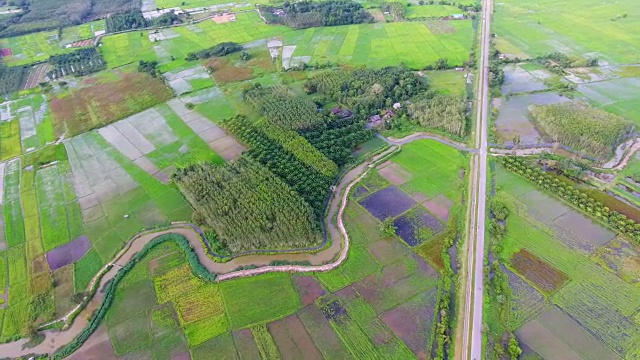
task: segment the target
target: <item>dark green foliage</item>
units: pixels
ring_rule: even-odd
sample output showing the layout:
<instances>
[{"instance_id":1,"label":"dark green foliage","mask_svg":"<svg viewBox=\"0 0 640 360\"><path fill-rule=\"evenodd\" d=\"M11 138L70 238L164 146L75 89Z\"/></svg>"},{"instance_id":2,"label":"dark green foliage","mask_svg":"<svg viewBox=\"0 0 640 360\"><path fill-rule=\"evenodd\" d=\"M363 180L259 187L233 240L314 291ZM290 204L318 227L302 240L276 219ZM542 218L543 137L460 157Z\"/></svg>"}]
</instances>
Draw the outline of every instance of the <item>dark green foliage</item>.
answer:
<instances>
[{"instance_id":1,"label":"dark green foliage","mask_svg":"<svg viewBox=\"0 0 640 360\"><path fill-rule=\"evenodd\" d=\"M279 9L267 6L260 7L260 11L269 24L282 24L297 29L322 26L335 26L373 22L374 20L371 14L364 9L362 5L356 2L348 0L331 0L320 2L305 1L295 2L285 2L283 7Z\"/></svg>"},{"instance_id":2,"label":"dark green foliage","mask_svg":"<svg viewBox=\"0 0 640 360\"><path fill-rule=\"evenodd\" d=\"M506 234L506 221L509 211L505 204L498 200L493 199L490 205L490 215L489 233L493 236L498 240L503 239Z\"/></svg>"},{"instance_id":3,"label":"dark green foliage","mask_svg":"<svg viewBox=\"0 0 640 360\"><path fill-rule=\"evenodd\" d=\"M435 95L435 96L416 101L409 106L409 114L420 126L441 130L460 137L466 136L468 122L466 114L467 110L465 99L461 97L444 95Z\"/></svg>"},{"instance_id":4,"label":"dark green foliage","mask_svg":"<svg viewBox=\"0 0 640 360\"><path fill-rule=\"evenodd\" d=\"M120 269L112 279L108 282L104 291L104 299L99 308L93 314L88 324L76 338L70 343L57 350L51 357L54 359L62 359L70 355L82 346L92 333L97 329L113 302L118 284L135 265L139 262L155 247L167 241L176 241L180 248L185 254L194 275L208 281L215 281L216 275L209 272L199 261L196 253L185 238L176 234L167 234L157 237L148 243L137 253L132 258L125 266Z\"/></svg>"},{"instance_id":5,"label":"dark green foliage","mask_svg":"<svg viewBox=\"0 0 640 360\"><path fill-rule=\"evenodd\" d=\"M535 121L552 140L559 142L577 151L582 152L600 159L607 159L613 155L613 149L635 130L631 122L621 117L590 106L585 103L568 102L554 105L534 105L530 107L530 111Z\"/></svg>"},{"instance_id":6,"label":"dark green foliage","mask_svg":"<svg viewBox=\"0 0 640 360\"><path fill-rule=\"evenodd\" d=\"M491 62L489 69L489 86L492 87L499 87L503 84L505 75L503 70L498 63L494 62Z\"/></svg>"},{"instance_id":7,"label":"dark green foliage","mask_svg":"<svg viewBox=\"0 0 640 360\"><path fill-rule=\"evenodd\" d=\"M206 239L211 250L215 254L222 256L231 256L232 254L226 243L225 243L219 239L216 233L212 231L205 232Z\"/></svg>"},{"instance_id":8,"label":"dark green foliage","mask_svg":"<svg viewBox=\"0 0 640 360\"><path fill-rule=\"evenodd\" d=\"M296 193L267 169L255 161L242 157L236 161L225 165L202 164L194 165L176 171L171 177L195 210L194 221L215 230L219 240L223 242L234 252L258 249L293 248L302 248L319 244L320 238L317 224L314 220L312 209Z\"/></svg>"},{"instance_id":9,"label":"dark green foliage","mask_svg":"<svg viewBox=\"0 0 640 360\"><path fill-rule=\"evenodd\" d=\"M562 199L596 219L608 224L610 227L636 241L640 241L640 224L622 214L608 208L604 204L569 184L561 181L538 168L527 164L523 159L516 157L510 156L505 157L500 160L506 169L513 171L531 181L535 184L552 194Z\"/></svg>"},{"instance_id":10,"label":"dark green foliage","mask_svg":"<svg viewBox=\"0 0 640 360\"><path fill-rule=\"evenodd\" d=\"M380 223L380 229L381 233L387 236L392 237L396 235L396 231L397 229L395 225L394 227L394 219L391 217L389 217Z\"/></svg>"},{"instance_id":11,"label":"dark green foliage","mask_svg":"<svg viewBox=\"0 0 640 360\"><path fill-rule=\"evenodd\" d=\"M303 198L312 208L318 221L322 221L325 206L333 180L334 176L325 175L303 162L293 153L284 149L279 142L271 138L260 128L252 124L243 117L235 117L222 122L223 127L248 146L247 156L261 163L274 174L281 179Z\"/></svg>"},{"instance_id":12,"label":"dark green foliage","mask_svg":"<svg viewBox=\"0 0 640 360\"><path fill-rule=\"evenodd\" d=\"M563 53L556 52L547 55L536 58L535 60L543 65L552 71L562 73L563 69L570 68L587 67L591 67L598 66L598 58L588 58L588 59L577 57L571 57Z\"/></svg>"},{"instance_id":13,"label":"dark green foliage","mask_svg":"<svg viewBox=\"0 0 640 360\"><path fill-rule=\"evenodd\" d=\"M308 141L328 158L341 167L353 161L352 151L357 145L362 143L371 138L375 134L373 130L366 129L364 121L358 120L354 117L343 118L339 117L331 117L330 119L307 130L300 132Z\"/></svg>"},{"instance_id":14,"label":"dark green foliage","mask_svg":"<svg viewBox=\"0 0 640 360\"><path fill-rule=\"evenodd\" d=\"M152 24L155 26L168 26L181 23L181 21L179 17L175 13L171 11L171 12L166 13L152 20Z\"/></svg>"},{"instance_id":15,"label":"dark green foliage","mask_svg":"<svg viewBox=\"0 0 640 360\"><path fill-rule=\"evenodd\" d=\"M243 50L242 45L234 42L224 42L216 45L210 48L206 49L196 52L191 52L187 54L185 60L190 61L194 61L200 59L205 59L216 56L219 57L223 56Z\"/></svg>"},{"instance_id":16,"label":"dark green foliage","mask_svg":"<svg viewBox=\"0 0 640 360\"><path fill-rule=\"evenodd\" d=\"M109 15L106 19L106 31L110 33L128 30L133 29L139 29L148 27L151 24L142 15L141 11L137 10L126 12Z\"/></svg>"},{"instance_id":17,"label":"dark green foliage","mask_svg":"<svg viewBox=\"0 0 640 360\"><path fill-rule=\"evenodd\" d=\"M140 60L137 68L138 72L145 72L152 76L153 77L158 77L160 74L158 70L157 69L158 62L154 60L152 61L148 61Z\"/></svg>"},{"instance_id":18,"label":"dark green foliage","mask_svg":"<svg viewBox=\"0 0 640 360\"><path fill-rule=\"evenodd\" d=\"M21 35L46 30L58 29L68 26L76 25L112 14L140 9L141 5L141 0L28 0L18 0L15 5L22 7L25 11L21 14L17 14L3 23L0 23L0 37L8 37Z\"/></svg>"},{"instance_id":19,"label":"dark green foliage","mask_svg":"<svg viewBox=\"0 0 640 360\"><path fill-rule=\"evenodd\" d=\"M357 69L352 71L342 70L321 73L308 80L304 86L306 93L318 93L328 97L350 109L358 117L365 119L382 109L391 107L395 102L404 101L427 89L426 79L417 75L412 71L402 66L396 67L387 67L379 69Z\"/></svg>"},{"instance_id":20,"label":"dark green foliage","mask_svg":"<svg viewBox=\"0 0 640 360\"><path fill-rule=\"evenodd\" d=\"M106 69L106 64L100 53L96 48L93 47L89 48L83 48L67 54L55 55L51 56L48 61L55 68L46 74L51 79L55 79L72 74L75 76L81 76L100 71Z\"/></svg>"},{"instance_id":21,"label":"dark green foliage","mask_svg":"<svg viewBox=\"0 0 640 360\"><path fill-rule=\"evenodd\" d=\"M244 92L244 99L258 110L262 115L266 117L272 122L286 130L299 130L306 129L324 122L322 114L318 112L318 107L314 102L307 98L294 95L286 86L281 85L264 88L260 87L255 87Z\"/></svg>"},{"instance_id":22,"label":"dark green foliage","mask_svg":"<svg viewBox=\"0 0 640 360\"><path fill-rule=\"evenodd\" d=\"M25 67L7 67L4 63L0 61L0 96L6 95L19 90L23 80L26 75L27 71Z\"/></svg>"}]
</instances>

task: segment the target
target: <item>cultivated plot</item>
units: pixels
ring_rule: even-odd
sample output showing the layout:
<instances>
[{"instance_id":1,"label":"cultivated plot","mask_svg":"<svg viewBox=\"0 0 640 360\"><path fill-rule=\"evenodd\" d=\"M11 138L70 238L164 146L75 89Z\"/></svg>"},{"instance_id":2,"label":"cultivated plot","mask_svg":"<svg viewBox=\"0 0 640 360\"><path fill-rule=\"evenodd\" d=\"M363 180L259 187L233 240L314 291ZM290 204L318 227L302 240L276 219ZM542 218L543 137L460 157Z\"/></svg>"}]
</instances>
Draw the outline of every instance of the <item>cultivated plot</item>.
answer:
<instances>
[{"instance_id":1,"label":"cultivated plot","mask_svg":"<svg viewBox=\"0 0 640 360\"><path fill-rule=\"evenodd\" d=\"M635 63L639 61L637 46L640 40L640 23L633 20L640 16L640 11L633 0L622 0L608 6L604 6L596 0L559 2L551 0L532 2L524 0L515 0L495 4L493 30L502 38L502 44L509 44L533 57L544 55L554 52L561 52L571 55L599 58L601 63L616 63L620 64ZM504 52L510 52L506 48Z\"/></svg>"},{"instance_id":2,"label":"cultivated plot","mask_svg":"<svg viewBox=\"0 0 640 360\"><path fill-rule=\"evenodd\" d=\"M289 62L292 66L300 62L338 63L359 65L380 66L396 65L401 62L412 68L421 69L428 65L433 64L440 58L446 58L451 65L461 65L468 60L469 49L472 38L471 21L458 21L447 23L451 30L440 33L422 22L403 22L397 23L352 25L336 27L310 28L305 30L290 32L284 35L284 47L295 46ZM283 54L283 65L286 60Z\"/></svg>"}]
</instances>

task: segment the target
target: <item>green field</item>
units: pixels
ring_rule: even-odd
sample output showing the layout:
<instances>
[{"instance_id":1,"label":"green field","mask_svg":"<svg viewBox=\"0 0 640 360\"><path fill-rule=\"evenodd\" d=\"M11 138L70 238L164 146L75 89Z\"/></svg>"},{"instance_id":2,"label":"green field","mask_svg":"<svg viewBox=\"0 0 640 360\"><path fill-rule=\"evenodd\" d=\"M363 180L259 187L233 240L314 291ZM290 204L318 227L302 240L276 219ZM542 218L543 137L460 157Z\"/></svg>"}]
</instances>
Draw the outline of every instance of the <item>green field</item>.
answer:
<instances>
[{"instance_id":1,"label":"green field","mask_svg":"<svg viewBox=\"0 0 640 360\"><path fill-rule=\"evenodd\" d=\"M296 46L292 61L297 57L310 57L310 64L317 62L322 63L327 62L358 65L381 66L397 65L402 63L411 68L421 69L428 65L434 64L439 58L446 58L451 65L461 65L468 60L473 31L471 21L452 21L445 24L449 30L445 33L437 33L424 23L420 22L408 22L381 24L367 24L336 27L314 28L284 34L284 46Z\"/></svg>"},{"instance_id":2,"label":"green field","mask_svg":"<svg viewBox=\"0 0 640 360\"><path fill-rule=\"evenodd\" d=\"M147 31L133 32L108 36L102 39L101 52L111 69L140 60L151 60L162 57L162 54L169 54L176 59L162 66L162 71L167 71L190 64L183 59L189 53L211 47L221 42L229 41L241 43L245 43L274 36L281 36L293 30L282 26L267 25L261 21L257 13L253 12L237 14L237 21L223 24L217 24L209 19L194 25L176 27L169 30L171 38L153 43L149 40ZM136 49L134 53L131 49Z\"/></svg>"},{"instance_id":3,"label":"green field","mask_svg":"<svg viewBox=\"0 0 640 360\"><path fill-rule=\"evenodd\" d=\"M571 55L597 57L603 62L616 63L637 63L640 59L636 46L640 41L640 24L637 20L640 15L640 10L634 0L623 0L610 4L604 5L598 0L571 1L559 2L551 0L544 0L533 2L525 0L510 0L495 5L492 29L501 39L501 46L497 48L509 54L508 47L513 46L532 57L543 55L554 52L561 52Z\"/></svg>"},{"instance_id":4,"label":"green field","mask_svg":"<svg viewBox=\"0 0 640 360\"><path fill-rule=\"evenodd\" d=\"M13 55L2 58L6 63L12 66L24 65L47 60L52 55L67 53L73 51L73 48L66 48L65 45L81 40L90 39L94 37L93 32L105 29L104 20L100 20L76 26L65 28L61 31L61 35L59 38L57 30L41 32L15 37L0 39L0 48L11 48Z\"/></svg>"}]
</instances>

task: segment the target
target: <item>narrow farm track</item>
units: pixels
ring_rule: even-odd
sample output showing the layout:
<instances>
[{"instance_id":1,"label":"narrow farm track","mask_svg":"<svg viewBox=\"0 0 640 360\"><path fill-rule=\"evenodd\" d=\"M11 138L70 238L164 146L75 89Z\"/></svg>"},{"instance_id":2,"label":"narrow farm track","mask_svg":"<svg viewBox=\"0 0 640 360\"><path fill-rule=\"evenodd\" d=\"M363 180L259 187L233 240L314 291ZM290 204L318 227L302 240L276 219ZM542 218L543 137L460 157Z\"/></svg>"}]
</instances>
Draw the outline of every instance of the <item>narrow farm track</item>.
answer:
<instances>
[{"instance_id":1,"label":"narrow farm track","mask_svg":"<svg viewBox=\"0 0 640 360\"><path fill-rule=\"evenodd\" d=\"M475 153L479 150L466 147L465 144L454 141L444 136L442 136L437 134L422 132L412 134L400 139L395 138L391 137L385 137L378 133L376 136L389 144L394 145L402 145L418 140L423 139L427 139L434 140L462 151Z\"/></svg>"},{"instance_id":2,"label":"narrow farm track","mask_svg":"<svg viewBox=\"0 0 640 360\"><path fill-rule=\"evenodd\" d=\"M328 232L332 239L331 246L319 252L303 254L255 255L234 259L226 263L217 263L210 259L203 248L200 236L191 224L177 224L165 230L143 232L129 241L125 247L99 274L104 272L109 265L113 265L100 279L98 275L91 281L90 288L99 280L98 289L102 289L117 273L121 267L125 265L148 243L158 236L171 233L184 236L196 252L199 260L210 272L220 274L216 281L222 281L272 272L318 272L329 271L336 268L347 258L349 247L349 238L343 222L343 214L348 201L348 195L352 188L378 163L399 148L394 146L374 157L371 162L366 162L355 167L344 175L335 189L327 216ZM88 324L87 320L103 301L104 293L98 290L88 304L78 315L70 327L62 331L48 330L42 332L45 338L43 342L33 348L22 349L29 339L24 339L0 345L0 354L4 357L14 358L35 355L51 354L74 339ZM267 265L276 260L293 260L298 261L309 261L312 265L308 266L292 265L271 266ZM253 269L233 271L240 266L249 265L248 260L252 265L263 266ZM336 215L337 225L330 221ZM65 322L70 313L61 318Z\"/></svg>"}]
</instances>

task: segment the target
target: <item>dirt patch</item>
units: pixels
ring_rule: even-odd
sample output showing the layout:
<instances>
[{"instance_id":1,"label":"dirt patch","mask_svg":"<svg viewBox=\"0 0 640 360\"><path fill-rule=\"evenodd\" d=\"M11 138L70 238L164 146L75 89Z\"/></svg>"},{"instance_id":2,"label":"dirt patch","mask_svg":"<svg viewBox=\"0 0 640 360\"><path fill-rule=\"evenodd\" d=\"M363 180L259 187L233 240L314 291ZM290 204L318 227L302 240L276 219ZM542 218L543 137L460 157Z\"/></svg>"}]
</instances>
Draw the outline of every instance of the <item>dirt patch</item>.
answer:
<instances>
[{"instance_id":1,"label":"dirt patch","mask_svg":"<svg viewBox=\"0 0 640 360\"><path fill-rule=\"evenodd\" d=\"M318 282L314 277L308 276L297 276L292 279L301 297L302 301L304 305L309 305L314 303L317 299L326 294L325 290Z\"/></svg>"},{"instance_id":2,"label":"dirt patch","mask_svg":"<svg viewBox=\"0 0 640 360\"><path fill-rule=\"evenodd\" d=\"M401 185L405 183L413 178L413 174L401 166L401 165L394 163L389 164L389 165L379 169L379 174L390 182L395 185Z\"/></svg>"},{"instance_id":3,"label":"dirt patch","mask_svg":"<svg viewBox=\"0 0 640 360\"><path fill-rule=\"evenodd\" d=\"M312 339L306 330L302 322L296 314L283 319L289 332L289 335L297 347L304 356L305 359L321 359L323 358Z\"/></svg>"},{"instance_id":4,"label":"dirt patch","mask_svg":"<svg viewBox=\"0 0 640 360\"><path fill-rule=\"evenodd\" d=\"M12 56L13 54L12 49L10 48L0 48L0 57Z\"/></svg>"},{"instance_id":5,"label":"dirt patch","mask_svg":"<svg viewBox=\"0 0 640 360\"><path fill-rule=\"evenodd\" d=\"M71 360L115 360L116 358L107 332L105 326L100 326L77 351L72 354L68 359Z\"/></svg>"},{"instance_id":6,"label":"dirt patch","mask_svg":"<svg viewBox=\"0 0 640 360\"><path fill-rule=\"evenodd\" d=\"M49 267L47 264L47 260L44 255L40 255L32 260L31 265L31 272L34 274L48 273L49 271Z\"/></svg>"},{"instance_id":7,"label":"dirt patch","mask_svg":"<svg viewBox=\"0 0 640 360\"><path fill-rule=\"evenodd\" d=\"M432 20L434 21L429 21L425 22L425 24L430 31L434 34L449 34L454 33L456 32L456 28L451 25L448 21L440 20Z\"/></svg>"},{"instance_id":8,"label":"dirt patch","mask_svg":"<svg viewBox=\"0 0 640 360\"><path fill-rule=\"evenodd\" d=\"M302 359L302 355L289 335L284 320L279 320L268 324L268 329L283 359Z\"/></svg>"},{"instance_id":9,"label":"dirt patch","mask_svg":"<svg viewBox=\"0 0 640 360\"><path fill-rule=\"evenodd\" d=\"M84 40L76 42L75 42L68 45L66 46L70 48L86 47L92 45L93 45L93 40Z\"/></svg>"},{"instance_id":10,"label":"dirt patch","mask_svg":"<svg viewBox=\"0 0 640 360\"><path fill-rule=\"evenodd\" d=\"M122 73L119 80L106 82L80 89L72 90L69 94L54 96L50 103L54 122L54 129L58 137L64 134L70 137L121 119L139 112L171 98L172 93L162 80L152 77L146 74L134 73Z\"/></svg>"},{"instance_id":11,"label":"dirt patch","mask_svg":"<svg viewBox=\"0 0 640 360\"><path fill-rule=\"evenodd\" d=\"M241 359L260 359L261 357L252 333L250 329L244 329L233 333L233 339Z\"/></svg>"},{"instance_id":12,"label":"dirt patch","mask_svg":"<svg viewBox=\"0 0 640 360\"><path fill-rule=\"evenodd\" d=\"M525 249L523 249L516 253L511 260L511 264L516 271L523 275L532 282L539 288L547 293L550 293L554 291L564 284L568 279L567 275L556 269Z\"/></svg>"},{"instance_id":13,"label":"dirt patch","mask_svg":"<svg viewBox=\"0 0 640 360\"><path fill-rule=\"evenodd\" d=\"M171 360L191 360L191 356L190 356L189 352L179 352L181 353L172 354L171 356Z\"/></svg>"},{"instance_id":14,"label":"dirt patch","mask_svg":"<svg viewBox=\"0 0 640 360\"><path fill-rule=\"evenodd\" d=\"M390 186L377 192L361 201L360 204L375 217L380 220L399 215L413 207L415 203L408 195L394 186Z\"/></svg>"},{"instance_id":15,"label":"dirt patch","mask_svg":"<svg viewBox=\"0 0 640 360\"><path fill-rule=\"evenodd\" d=\"M436 288L425 292L405 303L383 314L381 317L383 321L393 332L398 338L402 340L418 359L428 359L429 355L426 351L435 314L434 315L436 300Z\"/></svg>"},{"instance_id":16,"label":"dirt patch","mask_svg":"<svg viewBox=\"0 0 640 360\"><path fill-rule=\"evenodd\" d=\"M418 192L411 195L411 198L418 203L422 203L430 199L428 197L422 193Z\"/></svg>"},{"instance_id":17,"label":"dirt patch","mask_svg":"<svg viewBox=\"0 0 640 360\"><path fill-rule=\"evenodd\" d=\"M219 24L236 21L236 15L233 13L226 13L224 14L215 16L211 19L217 24Z\"/></svg>"},{"instance_id":18,"label":"dirt patch","mask_svg":"<svg viewBox=\"0 0 640 360\"><path fill-rule=\"evenodd\" d=\"M55 284L54 290L55 300L56 318L63 316L68 312L71 311L76 304L70 299L74 292L74 281L73 266L67 266L53 272L53 277Z\"/></svg>"},{"instance_id":19,"label":"dirt patch","mask_svg":"<svg viewBox=\"0 0 640 360\"><path fill-rule=\"evenodd\" d=\"M385 18L383 13L378 9L370 9L369 12L373 17L376 22L385 22Z\"/></svg>"},{"instance_id":20,"label":"dirt patch","mask_svg":"<svg viewBox=\"0 0 640 360\"><path fill-rule=\"evenodd\" d=\"M438 238L434 239L423 244L416 249L416 252L425 259L431 264L440 270L444 270L444 260L442 257L442 250L444 246L444 237L440 236Z\"/></svg>"},{"instance_id":21,"label":"dirt patch","mask_svg":"<svg viewBox=\"0 0 640 360\"><path fill-rule=\"evenodd\" d=\"M368 249L374 257L376 261L384 265L391 263L402 258L406 255L408 251L404 245L403 245L398 241L394 239L392 240L380 240L369 245Z\"/></svg>"},{"instance_id":22,"label":"dirt patch","mask_svg":"<svg viewBox=\"0 0 640 360\"><path fill-rule=\"evenodd\" d=\"M253 72L251 68L247 67L239 67L232 64L230 60L225 58L214 58L206 63L205 67L212 70L212 75L215 81L221 84L224 84L236 81L242 81L251 79Z\"/></svg>"},{"instance_id":23,"label":"dirt patch","mask_svg":"<svg viewBox=\"0 0 640 360\"><path fill-rule=\"evenodd\" d=\"M453 201L452 201L443 195L439 195L434 198L426 201L422 205L429 210L433 214L441 220L444 221L448 221L449 217L450 210L453 205Z\"/></svg>"}]
</instances>

